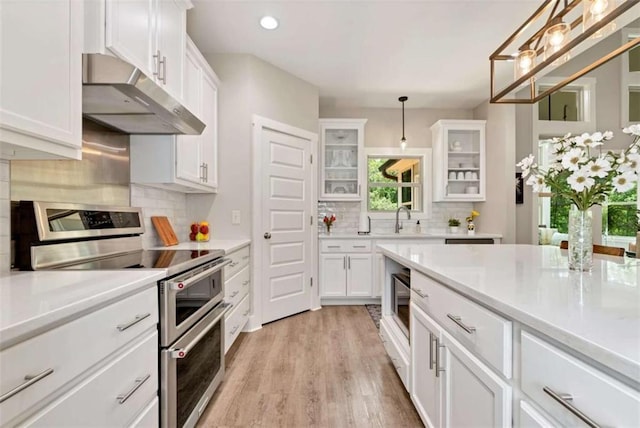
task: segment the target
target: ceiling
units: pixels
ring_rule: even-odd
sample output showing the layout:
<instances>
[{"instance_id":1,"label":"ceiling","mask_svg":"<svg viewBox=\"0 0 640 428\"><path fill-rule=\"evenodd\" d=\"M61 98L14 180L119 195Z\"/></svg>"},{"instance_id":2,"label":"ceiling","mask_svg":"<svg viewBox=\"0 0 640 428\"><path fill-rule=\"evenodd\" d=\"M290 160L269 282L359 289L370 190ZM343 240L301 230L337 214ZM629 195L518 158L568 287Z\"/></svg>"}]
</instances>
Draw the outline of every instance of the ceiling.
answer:
<instances>
[{"instance_id":1,"label":"ceiling","mask_svg":"<svg viewBox=\"0 0 640 428\"><path fill-rule=\"evenodd\" d=\"M237 1L193 0L194 7L188 13L188 32L203 53L250 53L318 87L322 105L341 107L399 107L398 96L407 95L406 108L472 108L489 98L489 56L543 1L537 0L358 1L339 0L335 1L301 0L293 1ZM273 15L280 21L280 27L272 31L263 30L258 23L263 15Z\"/></svg>"}]
</instances>

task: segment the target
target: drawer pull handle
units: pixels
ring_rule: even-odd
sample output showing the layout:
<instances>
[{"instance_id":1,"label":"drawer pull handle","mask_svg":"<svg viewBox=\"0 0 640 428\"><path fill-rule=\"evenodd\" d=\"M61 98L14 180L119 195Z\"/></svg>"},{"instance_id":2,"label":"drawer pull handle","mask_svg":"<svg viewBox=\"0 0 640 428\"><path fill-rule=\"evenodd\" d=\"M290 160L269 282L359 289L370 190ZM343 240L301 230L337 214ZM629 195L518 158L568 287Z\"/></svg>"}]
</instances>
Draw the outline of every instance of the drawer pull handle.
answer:
<instances>
[{"instance_id":1,"label":"drawer pull handle","mask_svg":"<svg viewBox=\"0 0 640 428\"><path fill-rule=\"evenodd\" d=\"M416 292L421 298L428 298L428 294L424 293L421 289L412 288L412 290Z\"/></svg>"},{"instance_id":2,"label":"drawer pull handle","mask_svg":"<svg viewBox=\"0 0 640 428\"><path fill-rule=\"evenodd\" d=\"M340 246L336 245L329 245L328 248L340 248Z\"/></svg>"},{"instance_id":3,"label":"drawer pull handle","mask_svg":"<svg viewBox=\"0 0 640 428\"><path fill-rule=\"evenodd\" d=\"M354 245L353 248L366 248L366 246L364 245Z\"/></svg>"},{"instance_id":4,"label":"drawer pull handle","mask_svg":"<svg viewBox=\"0 0 640 428\"><path fill-rule=\"evenodd\" d=\"M434 366L433 353L433 344L435 336L431 332L429 335L429 370L433 370Z\"/></svg>"},{"instance_id":5,"label":"drawer pull handle","mask_svg":"<svg viewBox=\"0 0 640 428\"><path fill-rule=\"evenodd\" d=\"M120 395L117 396L117 401L118 399L119 404L124 404L151 376L152 375L148 374L143 377L135 379L135 383L133 387L127 393Z\"/></svg>"},{"instance_id":6,"label":"drawer pull handle","mask_svg":"<svg viewBox=\"0 0 640 428\"><path fill-rule=\"evenodd\" d=\"M595 428L601 427L594 421L581 411L577 408L571 404L573 397L569 394L559 394L554 391L548 386L543 387L543 391L550 396L568 410L590 427Z\"/></svg>"},{"instance_id":7,"label":"drawer pull handle","mask_svg":"<svg viewBox=\"0 0 640 428\"><path fill-rule=\"evenodd\" d=\"M231 335L236 334L234 333L238 330L239 326L240 325L236 325L230 332Z\"/></svg>"},{"instance_id":8,"label":"drawer pull handle","mask_svg":"<svg viewBox=\"0 0 640 428\"><path fill-rule=\"evenodd\" d=\"M242 284L243 286L249 284L250 280L245 280Z\"/></svg>"},{"instance_id":9,"label":"drawer pull handle","mask_svg":"<svg viewBox=\"0 0 640 428\"><path fill-rule=\"evenodd\" d=\"M124 331L136 324L147 318L152 314L150 313L145 313L147 314L136 315L136 317L132 320L124 324L118 325L117 328L120 332Z\"/></svg>"},{"instance_id":10,"label":"drawer pull handle","mask_svg":"<svg viewBox=\"0 0 640 428\"><path fill-rule=\"evenodd\" d=\"M447 317L453 321L461 328L467 333L470 334L474 333L476 331L476 327L468 326L462 322L461 317L449 314L447 314Z\"/></svg>"},{"instance_id":11,"label":"drawer pull handle","mask_svg":"<svg viewBox=\"0 0 640 428\"><path fill-rule=\"evenodd\" d=\"M236 296L239 292L240 291L235 291L231 294L230 298L232 298Z\"/></svg>"},{"instance_id":12,"label":"drawer pull handle","mask_svg":"<svg viewBox=\"0 0 640 428\"><path fill-rule=\"evenodd\" d=\"M53 368L50 368L36 375L28 375L24 376L25 382L4 394L0 398L0 403L1 403L7 400L20 392L36 383L54 372Z\"/></svg>"}]
</instances>

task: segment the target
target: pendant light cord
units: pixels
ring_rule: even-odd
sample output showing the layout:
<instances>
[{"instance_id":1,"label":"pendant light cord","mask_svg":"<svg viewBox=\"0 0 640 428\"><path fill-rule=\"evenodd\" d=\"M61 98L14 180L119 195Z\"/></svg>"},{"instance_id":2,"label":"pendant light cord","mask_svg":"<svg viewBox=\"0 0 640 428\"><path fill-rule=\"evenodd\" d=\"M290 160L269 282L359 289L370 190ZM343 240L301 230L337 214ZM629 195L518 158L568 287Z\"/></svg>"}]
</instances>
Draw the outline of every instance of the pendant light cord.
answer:
<instances>
[{"instance_id":1,"label":"pendant light cord","mask_svg":"<svg viewBox=\"0 0 640 428\"><path fill-rule=\"evenodd\" d=\"M405 119L404 102L408 100L408 97L406 96L401 96L399 99L399 100L402 104L402 137L401 141L406 141L405 134Z\"/></svg>"}]
</instances>

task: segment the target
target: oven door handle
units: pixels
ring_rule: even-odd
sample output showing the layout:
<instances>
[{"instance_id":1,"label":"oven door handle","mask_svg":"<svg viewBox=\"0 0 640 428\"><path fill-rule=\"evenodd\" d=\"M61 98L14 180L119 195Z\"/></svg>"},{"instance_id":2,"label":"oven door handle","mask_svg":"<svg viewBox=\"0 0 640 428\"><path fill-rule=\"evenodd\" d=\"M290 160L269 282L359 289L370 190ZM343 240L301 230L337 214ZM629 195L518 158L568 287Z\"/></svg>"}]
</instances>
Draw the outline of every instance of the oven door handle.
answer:
<instances>
[{"instance_id":1,"label":"oven door handle","mask_svg":"<svg viewBox=\"0 0 640 428\"><path fill-rule=\"evenodd\" d=\"M166 282L171 290L182 290L187 288L194 283L198 282L200 280L217 272L227 265L231 263L231 259L226 259L221 262L216 264L211 268L182 280L178 277Z\"/></svg>"},{"instance_id":2,"label":"oven door handle","mask_svg":"<svg viewBox=\"0 0 640 428\"><path fill-rule=\"evenodd\" d=\"M221 309L220 313L210 322L208 326L203 329L195 338L184 347L178 348L173 348L169 349L169 354L172 358L176 359L181 358L185 358L193 347L206 335L233 306L233 304L222 303L223 307Z\"/></svg>"}]
</instances>

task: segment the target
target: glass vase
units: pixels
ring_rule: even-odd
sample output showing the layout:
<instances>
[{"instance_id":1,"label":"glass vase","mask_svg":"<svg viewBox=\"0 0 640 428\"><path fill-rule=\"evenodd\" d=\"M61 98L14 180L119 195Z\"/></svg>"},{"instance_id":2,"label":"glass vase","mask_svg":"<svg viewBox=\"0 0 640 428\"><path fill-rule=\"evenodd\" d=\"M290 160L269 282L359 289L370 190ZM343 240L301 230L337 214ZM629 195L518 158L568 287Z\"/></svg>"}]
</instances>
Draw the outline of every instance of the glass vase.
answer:
<instances>
[{"instance_id":1,"label":"glass vase","mask_svg":"<svg viewBox=\"0 0 640 428\"><path fill-rule=\"evenodd\" d=\"M593 250L592 227L592 214L591 210L580 210L576 207L572 205L569 215L568 228L568 244L569 266L570 270L585 271L591 271L593 264Z\"/></svg>"}]
</instances>

